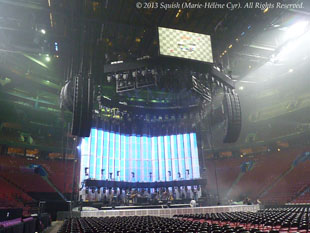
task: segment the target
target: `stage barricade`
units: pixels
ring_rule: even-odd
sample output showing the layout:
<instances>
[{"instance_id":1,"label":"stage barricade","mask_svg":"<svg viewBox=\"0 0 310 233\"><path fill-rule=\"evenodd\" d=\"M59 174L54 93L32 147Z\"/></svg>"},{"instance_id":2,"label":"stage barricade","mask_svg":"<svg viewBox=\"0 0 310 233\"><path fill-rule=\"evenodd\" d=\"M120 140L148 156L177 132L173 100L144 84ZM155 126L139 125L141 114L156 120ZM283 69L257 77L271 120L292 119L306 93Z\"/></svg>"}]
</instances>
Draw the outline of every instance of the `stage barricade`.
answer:
<instances>
[{"instance_id":1,"label":"stage barricade","mask_svg":"<svg viewBox=\"0 0 310 233\"><path fill-rule=\"evenodd\" d=\"M103 210L99 211L81 211L81 217L101 217L122 216L144 216L148 215L153 216L168 217L172 217L178 214L204 214L209 213L232 212L237 212L241 211L246 212L255 212L259 210L259 205L237 205L233 206L213 206L207 207L185 208L162 209L146 209L124 210L111 210L107 211Z\"/></svg>"}]
</instances>

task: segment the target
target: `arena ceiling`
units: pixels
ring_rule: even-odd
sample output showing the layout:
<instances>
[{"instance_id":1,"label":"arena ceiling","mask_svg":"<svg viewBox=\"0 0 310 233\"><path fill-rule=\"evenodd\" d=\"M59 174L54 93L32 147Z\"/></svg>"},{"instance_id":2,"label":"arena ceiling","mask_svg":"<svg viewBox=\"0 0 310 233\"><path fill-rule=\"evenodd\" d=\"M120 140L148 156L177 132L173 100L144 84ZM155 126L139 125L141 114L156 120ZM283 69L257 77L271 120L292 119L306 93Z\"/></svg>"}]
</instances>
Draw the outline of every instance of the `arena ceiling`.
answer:
<instances>
[{"instance_id":1,"label":"arena ceiling","mask_svg":"<svg viewBox=\"0 0 310 233\"><path fill-rule=\"evenodd\" d=\"M96 83L102 85L104 94L110 98L132 102L163 101L172 102L175 96L165 89L146 89L125 94L121 96L115 93L115 86L106 82L101 74L103 65L115 60L127 60L148 55L153 56L157 54L158 45L154 39L154 28L158 26L184 30L211 35L215 62L223 64L224 69L227 73L232 72L232 77L237 80L244 80L248 73L260 67L268 61L272 55L281 45L277 37L288 18L298 15L309 17L309 9L308 2L304 1L304 8L299 10L285 9L272 9L262 5L253 9L233 9L229 7L222 9L162 9L139 9L136 5L137 1L129 0L104 0L100 1L90 0L77 1L35 0L0 0L0 104L5 111L0 116L1 123L6 122L18 123L21 131L26 131L35 134L40 134L59 135L63 130L63 123L59 107L59 93L66 80L74 72L78 72L77 67L72 71L68 69L73 57L77 55L75 49L83 49L78 42L79 35L87 26L91 26L91 35L85 39L96 45L96 50L94 56L96 67L94 74ZM297 3L302 1L289 0L276 2L287 3ZM141 0L141 4L153 3L161 1L149 1ZM190 1L173 1L176 2L201 3L197 0ZM218 0L217 4L226 4L227 0ZM70 114L65 112L65 118L70 119ZM248 1L239 1L242 5Z\"/></svg>"}]
</instances>

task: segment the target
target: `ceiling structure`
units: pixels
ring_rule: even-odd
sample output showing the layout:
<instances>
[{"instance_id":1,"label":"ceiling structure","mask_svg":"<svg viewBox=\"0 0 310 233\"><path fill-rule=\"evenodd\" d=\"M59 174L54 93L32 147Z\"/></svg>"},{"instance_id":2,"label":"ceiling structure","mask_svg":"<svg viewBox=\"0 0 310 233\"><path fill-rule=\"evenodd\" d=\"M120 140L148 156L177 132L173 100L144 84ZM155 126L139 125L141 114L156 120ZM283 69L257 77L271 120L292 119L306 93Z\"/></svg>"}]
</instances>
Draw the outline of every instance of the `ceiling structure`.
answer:
<instances>
[{"instance_id":1,"label":"ceiling structure","mask_svg":"<svg viewBox=\"0 0 310 233\"><path fill-rule=\"evenodd\" d=\"M211 35L214 59L216 64L221 64L225 72L232 75L234 79L243 81L239 86L256 81L247 76L264 65L281 47L283 43L279 39L284 28L289 24L291 17L309 17L309 7L305 1L303 8L298 10L286 9L273 9L262 6L254 9L201 9L140 9L135 6L137 1L129 0L105 0L99 1L91 0L75 1L37 0L0 0L0 102L1 112L0 121L2 128L6 128L28 133L34 137L36 146L41 145L53 147L61 142L69 126L68 123L71 116L69 112L60 113L59 104L59 91L66 81L79 72L80 62L75 58L81 56L83 49L83 42L95 48L92 55L93 63L93 68L92 72L96 85L100 87L101 94L106 97L121 102L125 101L134 105L145 105L149 103L161 103L167 106L171 106L182 99L194 98L193 102L198 101L189 93L181 92L177 90L172 91L165 86L143 89L121 94L115 93L115 82L108 83L103 73L103 66L112 61L129 61L139 57L148 56L152 57L158 55L158 42L155 38L157 26L189 31ZM300 3L300 1L290 0L276 2L289 3ZM179 80L170 80L170 86L174 86ZM227 4L226 0L219 0L219 4ZM88 33L85 37L80 38L84 31ZM156 2L144 0L140 3ZM192 0L192 4L201 2ZM8 144L8 139L1 139ZM248 1L240 1L243 5ZM23 146L27 142L20 142Z\"/></svg>"}]
</instances>

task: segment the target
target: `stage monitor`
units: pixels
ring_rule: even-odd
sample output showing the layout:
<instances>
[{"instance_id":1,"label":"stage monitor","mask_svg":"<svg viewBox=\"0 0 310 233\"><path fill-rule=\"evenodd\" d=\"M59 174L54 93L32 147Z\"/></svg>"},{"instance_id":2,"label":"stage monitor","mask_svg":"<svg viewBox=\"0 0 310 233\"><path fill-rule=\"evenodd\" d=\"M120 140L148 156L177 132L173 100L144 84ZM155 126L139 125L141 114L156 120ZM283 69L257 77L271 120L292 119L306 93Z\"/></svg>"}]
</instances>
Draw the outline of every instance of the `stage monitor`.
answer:
<instances>
[{"instance_id":1,"label":"stage monitor","mask_svg":"<svg viewBox=\"0 0 310 233\"><path fill-rule=\"evenodd\" d=\"M87 179L123 181L130 182L147 182L166 181L191 180L200 178L198 153L196 137L195 133L180 134L174 135L156 136L152 137L136 135L126 135L93 128L89 137L83 138L80 147L81 158L80 181Z\"/></svg>"},{"instance_id":2,"label":"stage monitor","mask_svg":"<svg viewBox=\"0 0 310 233\"><path fill-rule=\"evenodd\" d=\"M159 41L159 51L160 55L176 57L204 62L213 63L213 57L212 52L211 39L209 35L202 34L173 29L158 27Z\"/></svg>"}]
</instances>

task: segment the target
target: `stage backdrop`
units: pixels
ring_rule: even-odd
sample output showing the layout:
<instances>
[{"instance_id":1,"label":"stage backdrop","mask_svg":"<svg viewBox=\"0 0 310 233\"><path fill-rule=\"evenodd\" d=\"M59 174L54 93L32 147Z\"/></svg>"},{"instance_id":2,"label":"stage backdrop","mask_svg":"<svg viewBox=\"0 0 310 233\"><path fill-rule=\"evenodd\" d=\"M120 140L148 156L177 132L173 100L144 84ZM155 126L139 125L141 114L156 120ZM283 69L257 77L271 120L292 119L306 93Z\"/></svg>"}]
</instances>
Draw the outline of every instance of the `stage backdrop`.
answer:
<instances>
[{"instance_id":1,"label":"stage backdrop","mask_svg":"<svg viewBox=\"0 0 310 233\"><path fill-rule=\"evenodd\" d=\"M86 179L111 180L133 182L139 182L185 180L200 178L197 143L195 133L153 137L132 135L124 135L113 132L107 132L100 129L93 128L89 138L83 138L79 147L81 156L81 167L80 174L81 182Z\"/></svg>"}]
</instances>

